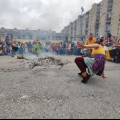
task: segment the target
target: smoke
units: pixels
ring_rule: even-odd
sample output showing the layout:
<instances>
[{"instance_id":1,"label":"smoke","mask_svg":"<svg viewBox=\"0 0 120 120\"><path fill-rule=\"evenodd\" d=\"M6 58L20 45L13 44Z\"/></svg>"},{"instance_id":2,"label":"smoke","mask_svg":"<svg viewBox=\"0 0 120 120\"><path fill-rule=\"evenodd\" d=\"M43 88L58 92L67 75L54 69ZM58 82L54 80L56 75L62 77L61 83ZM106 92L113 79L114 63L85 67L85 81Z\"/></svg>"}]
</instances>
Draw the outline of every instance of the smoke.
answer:
<instances>
[{"instance_id":1,"label":"smoke","mask_svg":"<svg viewBox=\"0 0 120 120\"><path fill-rule=\"evenodd\" d=\"M31 53L24 53L23 55L25 59L32 59L30 60L35 59L37 58L37 56Z\"/></svg>"},{"instance_id":2,"label":"smoke","mask_svg":"<svg viewBox=\"0 0 120 120\"><path fill-rule=\"evenodd\" d=\"M26 59L32 59L30 60L34 59L37 59L39 57L42 57L40 58L48 56L51 57L57 57L56 53L52 50L51 44L52 43L48 44L47 43L42 41L41 43L43 48L44 49L39 50L39 52L38 57L36 55L29 52L24 52L23 55Z\"/></svg>"},{"instance_id":3,"label":"smoke","mask_svg":"<svg viewBox=\"0 0 120 120\"><path fill-rule=\"evenodd\" d=\"M42 58L47 56L51 57L55 57L56 55L52 53L43 51L39 51L39 53L38 58L35 54L29 53L24 53L23 55L25 59L30 59L28 60L32 59L31 60L39 58L39 57Z\"/></svg>"}]
</instances>

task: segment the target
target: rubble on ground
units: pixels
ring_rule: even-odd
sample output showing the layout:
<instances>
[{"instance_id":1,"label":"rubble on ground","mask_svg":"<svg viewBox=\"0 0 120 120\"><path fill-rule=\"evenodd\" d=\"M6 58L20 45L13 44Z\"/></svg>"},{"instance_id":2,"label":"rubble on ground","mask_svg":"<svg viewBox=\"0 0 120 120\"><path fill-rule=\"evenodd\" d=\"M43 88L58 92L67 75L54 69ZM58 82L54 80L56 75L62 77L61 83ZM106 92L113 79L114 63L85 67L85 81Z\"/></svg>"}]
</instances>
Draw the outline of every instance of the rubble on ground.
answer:
<instances>
[{"instance_id":1,"label":"rubble on ground","mask_svg":"<svg viewBox=\"0 0 120 120\"><path fill-rule=\"evenodd\" d=\"M25 66L31 70L38 66L44 67L45 68L49 68L55 66L53 67L57 66L55 67L59 66L61 68L59 68L60 70L63 66L68 64L69 63L71 62L67 61L63 61L60 59L58 59L54 57L46 56L47 57L42 57L34 59L26 59L25 62Z\"/></svg>"},{"instance_id":2,"label":"rubble on ground","mask_svg":"<svg viewBox=\"0 0 120 120\"><path fill-rule=\"evenodd\" d=\"M17 59L25 59L22 54L18 54L17 57Z\"/></svg>"}]
</instances>

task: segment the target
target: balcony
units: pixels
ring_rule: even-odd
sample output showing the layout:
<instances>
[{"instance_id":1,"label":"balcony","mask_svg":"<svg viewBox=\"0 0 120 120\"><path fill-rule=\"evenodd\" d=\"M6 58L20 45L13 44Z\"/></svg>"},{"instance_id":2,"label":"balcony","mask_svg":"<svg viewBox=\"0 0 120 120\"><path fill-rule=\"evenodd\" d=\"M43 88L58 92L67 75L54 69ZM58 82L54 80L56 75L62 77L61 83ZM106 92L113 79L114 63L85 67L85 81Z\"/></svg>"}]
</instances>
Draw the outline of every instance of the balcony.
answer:
<instances>
[{"instance_id":1,"label":"balcony","mask_svg":"<svg viewBox=\"0 0 120 120\"><path fill-rule=\"evenodd\" d=\"M112 13L113 9L108 9L107 11L108 13Z\"/></svg>"},{"instance_id":2,"label":"balcony","mask_svg":"<svg viewBox=\"0 0 120 120\"><path fill-rule=\"evenodd\" d=\"M105 32L110 33L111 30L107 29L105 29Z\"/></svg>"},{"instance_id":3,"label":"balcony","mask_svg":"<svg viewBox=\"0 0 120 120\"><path fill-rule=\"evenodd\" d=\"M106 20L106 24L111 24L111 20Z\"/></svg>"},{"instance_id":4,"label":"balcony","mask_svg":"<svg viewBox=\"0 0 120 120\"><path fill-rule=\"evenodd\" d=\"M80 26L81 30L83 26Z\"/></svg>"},{"instance_id":5,"label":"balcony","mask_svg":"<svg viewBox=\"0 0 120 120\"><path fill-rule=\"evenodd\" d=\"M109 5L107 6L112 8L113 6L113 4L107 4Z\"/></svg>"},{"instance_id":6,"label":"balcony","mask_svg":"<svg viewBox=\"0 0 120 120\"><path fill-rule=\"evenodd\" d=\"M96 10L96 14L98 14L99 15L101 11L102 10Z\"/></svg>"},{"instance_id":7,"label":"balcony","mask_svg":"<svg viewBox=\"0 0 120 120\"><path fill-rule=\"evenodd\" d=\"M86 15L86 19L89 19L89 15Z\"/></svg>"},{"instance_id":8,"label":"balcony","mask_svg":"<svg viewBox=\"0 0 120 120\"><path fill-rule=\"evenodd\" d=\"M101 12L101 10L97 10L96 13L97 14L99 15Z\"/></svg>"},{"instance_id":9,"label":"balcony","mask_svg":"<svg viewBox=\"0 0 120 120\"><path fill-rule=\"evenodd\" d=\"M113 4L113 0L108 0L108 4Z\"/></svg>"},{"instance_id":10,"label":"balcony","mask_svg":"<svg viewBox=\"0 0 120 120\"><path fill-rule=\"evenodd\" d=\"M99 29L99 27L95 27L95 29Z\"/></svg>"},{"instance_id":11,"label":"balcony","mask_svg":"<svg viewBox=\"0 0 120 120\"><path fill-rule=\"evenodd\" d=\"M107 14L106 17L106 19L111 19L112 18L112 14Z\"/></svg>"},{"instance_id":12,"label":"balcony","mask_svg":"<svg viewBox=\"0 0 120 120\"><path fill-rule=\"evenodd\" d=\"M83 24L81 21L80 25L82 26Z\"/></svg>"},{"instance_id":13,"label":"balcony","mask_svg":"<svg viewBox=\"0 0 120 120\"><path fill-rule=\"evenodd\" d=\"M98 20L96 20L96 24L99 24L100 21Z\"/></svg>"},{"instance_id":14,"label":"balcony","mask_svg":"<svg viewBox=\"0 0 120 120\"><path fill-rule=\"evenodd\" d=\"M96 8L97 10L101 9L102 6L97 6Z\"/></svg>"},{"instance_id":15,"label":"balcony","mask_svg":"<svg viewBox=\"0 0 120 120\"><path fill-rule=\"evenodd\" d=\"M95 23L95 26L98 27L99 27L100 23Z\"/></svg>"},{"instance_id":16,"label":"balcony","mask_svg":"<svg viewBox=\"0 0 120 120\"><path fill-rule=\"evenodd\" d=\"M88 35L88 32L85 32L86 35Z\"/></svg>"},{"instance_id":17,"label":"balcony","mask_svg":"<svg viewBox=\"0 0 120 120\"><path fill-rule=\"evenodd\" d=\"M107 9L108 11L113 10L113 7L107 7Z\"/></svg>"},{"instance_id":18,"label":"balcony","mask_svg":"<svg viewBox=\"0 0 120 120\"><path fill-rule=\"evenodd\" d=\"M106 17L107 22L108 21L111 21L113 19L110 17Z\"/></svg>"},{"instance_id":19,"label":"balcony","mask_svg":"<svg viewBox=\"0 0 120 120\"><path fill-rule=\"evenodd\" d=\"M105 32L106 31L107 32L111 30L111 26L106 24Z\"/></svg>"},{"instance_id":20,"label":"balcony","mask_svg":"<svg viewBox=\"0 0 120 120\"><path fill-rule=\"evenodd\" d=\"M89 22L89 17L86 17L85 21L87 21L88 20Z\"/></svg>"},{"instance_id":21,"label":"balcony","mask_svg":"<svg viewBox=\"0 0 120 120\"><path fill-rule=\"evenodd\" d=\"M96 11L96 15L97 13L99 16L100 12L101 11Z\"/></svg>"},{"instance_id":22,"label":"balcony","mask_svg":"<svg viewBox=\"0 0 120 120\"><path fill-rule=\"evenodd\" d=\"M111 24L106 24L106 28L110 28L111 26Z\"/></svg>"},{"instance_id":23,"label":"balcony","mask_svg":"<svg viewBox=\"0 0 120 120\"><path fill-rule=\"evenodd\" d=\"M97 14L96 19L99 19L100 17L100 15L98 15Z\"/></svg>"},{"instance_id":24,"label":"balcony","mask_svg":"<svg viewBox=\"0 0 120 120\"><path fill-rule=\"evenodd\" d=\"M95 27L99 27L99 25L95 25Z\"/></svg>"},{"instance_id":25,"label":"balcony","mask_svg":"<svg viewBox=\"0 0 120 120\"><path fill-rule=\"evenodd\" d=\"M99 35L97 34L99 33L95 31L95 36Z\"/></svg>"},{"instance_id":26,"label":"balcony","mask_svg":"<svg viewBox=\"0 0 120 120\"><path fill-rule=\"evenodd\" d=\"M97 4L97 7L100 7L101 6L101 2L100 4Z\"/></svg>"},{"instance_id":27,"label":"balcony","mask_svg":"<svg viewBox=\"0 0 120 120\"><path fill-rule=\"evenodd\" d=\"M99 21L101 19L97 18L96 17L96 21Z\"/></svg>"},{"instance_id":28,"label":"balcony","mask_svg":"<svg viewBox=\"0 0 120 120\"><path fill-rule=\"evenodd\" d=\"M89 23L89 21L87 21L86 24L87 26Z\"/></svg>"},{"instance_id":29,"label":"balcony","mask_svg":"<svg viewBox=\"0 0 120 120\"><path fill-rule=\"evenodd\" d=\"M99 29L95 29L95 32L99 32Z\"/></svg>"}]
</instances>

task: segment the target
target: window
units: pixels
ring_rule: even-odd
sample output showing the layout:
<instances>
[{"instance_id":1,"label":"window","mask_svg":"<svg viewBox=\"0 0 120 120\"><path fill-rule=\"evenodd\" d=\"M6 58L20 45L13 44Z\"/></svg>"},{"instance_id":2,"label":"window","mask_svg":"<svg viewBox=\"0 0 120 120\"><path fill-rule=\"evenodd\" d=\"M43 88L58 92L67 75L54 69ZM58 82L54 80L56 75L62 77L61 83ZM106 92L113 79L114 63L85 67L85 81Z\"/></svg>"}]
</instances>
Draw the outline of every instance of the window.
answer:
<instances>
[{"instance_id":1,"label":"window","mask_svg":"<svg viewBox=\"0 0 120 120\"><path fill-rule=\"evenodd\" d=\"M117 25L120 26L120 23Z\"/></svg>"},{"instance_id":2,"label":"window","mask_svg":"<svg viewBox=\"0 0 120 120\"><path fill-rule=\"evenodd\" d=\"M112 13L107 13L107 17L111 17Z\"/></svg>"}]
</instances>

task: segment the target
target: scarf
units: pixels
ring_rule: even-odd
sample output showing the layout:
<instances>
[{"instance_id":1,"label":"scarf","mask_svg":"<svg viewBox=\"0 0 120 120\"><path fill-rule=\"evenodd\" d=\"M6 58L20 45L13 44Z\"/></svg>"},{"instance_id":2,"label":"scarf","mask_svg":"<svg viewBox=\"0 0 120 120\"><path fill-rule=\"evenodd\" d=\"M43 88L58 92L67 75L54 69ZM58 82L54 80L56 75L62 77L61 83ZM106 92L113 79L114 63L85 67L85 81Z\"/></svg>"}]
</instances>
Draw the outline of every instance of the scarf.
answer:
<instances>
[{"instance_id":1,"label":"scarf","mask_svg":"<svg viewBox=\"0 0 120 120\"><path fill-rule=\"evenodd\" d=\"M92 41L93 38L89 38L89 41Z\"/></svg>"}]
</instances>

